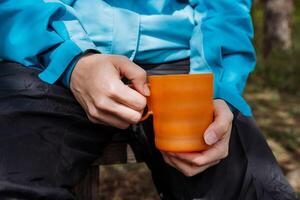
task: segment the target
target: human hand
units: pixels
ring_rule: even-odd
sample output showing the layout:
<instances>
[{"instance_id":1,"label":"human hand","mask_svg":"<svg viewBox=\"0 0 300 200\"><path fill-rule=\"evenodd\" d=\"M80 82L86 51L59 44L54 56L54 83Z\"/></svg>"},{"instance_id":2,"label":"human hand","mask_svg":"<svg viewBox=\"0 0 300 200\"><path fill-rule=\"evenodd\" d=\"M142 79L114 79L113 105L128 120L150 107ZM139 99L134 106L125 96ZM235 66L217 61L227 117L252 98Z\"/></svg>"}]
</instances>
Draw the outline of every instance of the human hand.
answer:
<instances>
[{"instance_id":1,"label":"human hand","mask_svg":"<svg viewBox=\"0 0 300 200\"><path fill-rule=\"evenodd\" d=\"M125 56L99 54L88 54L80 58L72 73L70 83L70 88L75 97L85 111L90 121L101 124L110 125L122 129L127 128L130 124L134 124L138 123L142 116L143 110L146 105L146 96L151 95L146 80L146 73L143 69L132 62ZM126 85L120 80L124 77L131 81L133 88Z\"/></svg>"},{"instance_id":2,"label":"human hand","mask_svg":"<svg viewBox=\"0 0 300 200\"><path fill-rule=\"evenodd\" d=\"M220 160L226 158L228 154L230 134L231 134L233 115L231 111L225 101L218 99L214 101L214 120L212 124L207 128L204 134L204 139L207 144L211 146L206 150L202 152L180 153L165 152L161 152L166 163L167 163L181 172L186 176L193 176L220 162Z\"/></svg>"}]
</instances>

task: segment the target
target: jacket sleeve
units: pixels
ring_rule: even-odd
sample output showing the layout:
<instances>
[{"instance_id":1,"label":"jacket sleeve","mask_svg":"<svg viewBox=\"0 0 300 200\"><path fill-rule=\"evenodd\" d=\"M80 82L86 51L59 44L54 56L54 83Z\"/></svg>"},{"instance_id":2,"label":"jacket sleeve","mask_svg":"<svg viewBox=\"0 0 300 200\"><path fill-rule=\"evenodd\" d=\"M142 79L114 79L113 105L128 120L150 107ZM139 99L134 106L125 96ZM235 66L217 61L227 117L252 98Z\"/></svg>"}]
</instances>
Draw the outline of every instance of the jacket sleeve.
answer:
<instances>
[{"instance_id":1,"label":"jacket sleeve","mask_svg":"<svg viewBox=\"0 0 300 200\"><path fill-rule=\"evenodd\" d=\"M51 84L56 82L59 79L63 79L66 85L68 77L62 76L71 76L67 69L80 55L88 50L96 50L96 46L89 38L80 23L73 8L71 7L72 1L68 0L61 1L57 0L28 0L24 1L14 0L1 0L0 5L0 58L6 60L18 62L28 67L33 66L41 69L39 76L41 79Z\"/></svg>"},{"instance_id":2,"label":"jacket sleeve","mask_svg":"<svg viewBox=\"0 0 300 200\"><path fill-rule=\"evenodd\" d=\"M190 0L190 4L194 8L195 12L194 16L196 24L190 43L191 53L191 73L198 73L210 71L214 72L214 98L219 98L224 100L236 109L237 109L247 116L252 116L251 109L243 98L242 93L244 89L248 75L254 69L256 61L255 55L255 51L252 44L253 33L253 29L250 12L252 3L251 0Z\"/></svg>"}]
</instances>

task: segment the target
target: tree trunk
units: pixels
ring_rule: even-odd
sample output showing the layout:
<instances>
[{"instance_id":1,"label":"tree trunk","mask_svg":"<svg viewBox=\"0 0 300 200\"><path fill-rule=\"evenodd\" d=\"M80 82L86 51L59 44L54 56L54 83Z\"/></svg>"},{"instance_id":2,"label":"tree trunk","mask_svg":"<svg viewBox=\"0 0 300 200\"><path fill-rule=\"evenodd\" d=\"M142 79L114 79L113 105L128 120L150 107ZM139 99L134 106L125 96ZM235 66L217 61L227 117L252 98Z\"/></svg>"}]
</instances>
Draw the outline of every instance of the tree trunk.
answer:
<instances>
[{"instance_id":1,"label":"tree trunk","mask_svg":"<svg viewBox=\"0 0 300 200\"><path fill-rule=\"evenodd\" d=\"M291 22L293 10L293 0L264 0L264 56L268 56L271 51L276 48L283 50L289 50L292 46L292 39Z\"/></svg>"}]
</instances>

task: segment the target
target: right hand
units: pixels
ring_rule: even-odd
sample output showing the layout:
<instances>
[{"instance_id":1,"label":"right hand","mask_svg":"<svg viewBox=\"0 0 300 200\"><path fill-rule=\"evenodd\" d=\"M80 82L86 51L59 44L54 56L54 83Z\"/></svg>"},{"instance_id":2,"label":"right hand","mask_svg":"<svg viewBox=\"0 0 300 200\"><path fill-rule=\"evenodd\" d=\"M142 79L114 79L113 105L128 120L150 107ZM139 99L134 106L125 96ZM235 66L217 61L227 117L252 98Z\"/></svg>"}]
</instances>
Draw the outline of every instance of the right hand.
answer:
<instances>
[{"instance_id":1,"label":"right hand","mask_svg":"<svg viewBox=\"0 0 300 200\"><path fill-rule=\"evenodd\" d=\"M151 95L146 80L146 71L132 62L125 56L99 54L88 54L80 58L72 73L70 83L70 88L75 97L85 111L90 121L101 124L110 125L122 129L126 129L129 125L138 123L142 116L146 103L146 96ZM131 81L133 88L126 85L120 80L124 77Z\"/></svg>"}]
</instances>

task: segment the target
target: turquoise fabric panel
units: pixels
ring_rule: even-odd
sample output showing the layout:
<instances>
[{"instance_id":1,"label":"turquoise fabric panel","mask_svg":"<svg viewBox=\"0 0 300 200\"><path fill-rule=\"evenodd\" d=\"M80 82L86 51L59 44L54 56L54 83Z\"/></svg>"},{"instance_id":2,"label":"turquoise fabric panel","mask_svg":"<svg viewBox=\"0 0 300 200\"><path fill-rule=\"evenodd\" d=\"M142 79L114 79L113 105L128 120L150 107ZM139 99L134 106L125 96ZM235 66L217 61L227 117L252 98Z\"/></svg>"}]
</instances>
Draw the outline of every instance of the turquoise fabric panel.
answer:
<instances>
[{"instance_id":1,"label":"turquoise fabric panel","mask_svg":"<svg viewBox=\"0 0 300 200\"><path fill-rule=\"evenodd\" d=\"M43 80L49 83L53 83L58 80L74 57L79 54L88 49L96 49L94 43L90 40L74 14L73 8L59 1L25 0L27 1L9 0L0 1L0 52L0 58L6 60L18 62L28 67L33 66L38 67L44 71L39 75Z\"/></svg>"},{"instance_id":2,"label":"turquoise fabric panel","mask_svg":"<svg viewBox=\"0 0 300 200\"><path fill-rule=\"evenodd\" d=\"M252 44L253 34L253 28L250 14L251 4L251 0L193 0L191 3L195 10L196 26L191 41L191 58L192 66L191 73L201 73L211 69L215 75L214 94L215 98L223 99L247 116L252 116L251 109L242 97L242 93L244 89L249 73L254 69L256 63L255 52Z\"/></svg>"}]
</instances>

